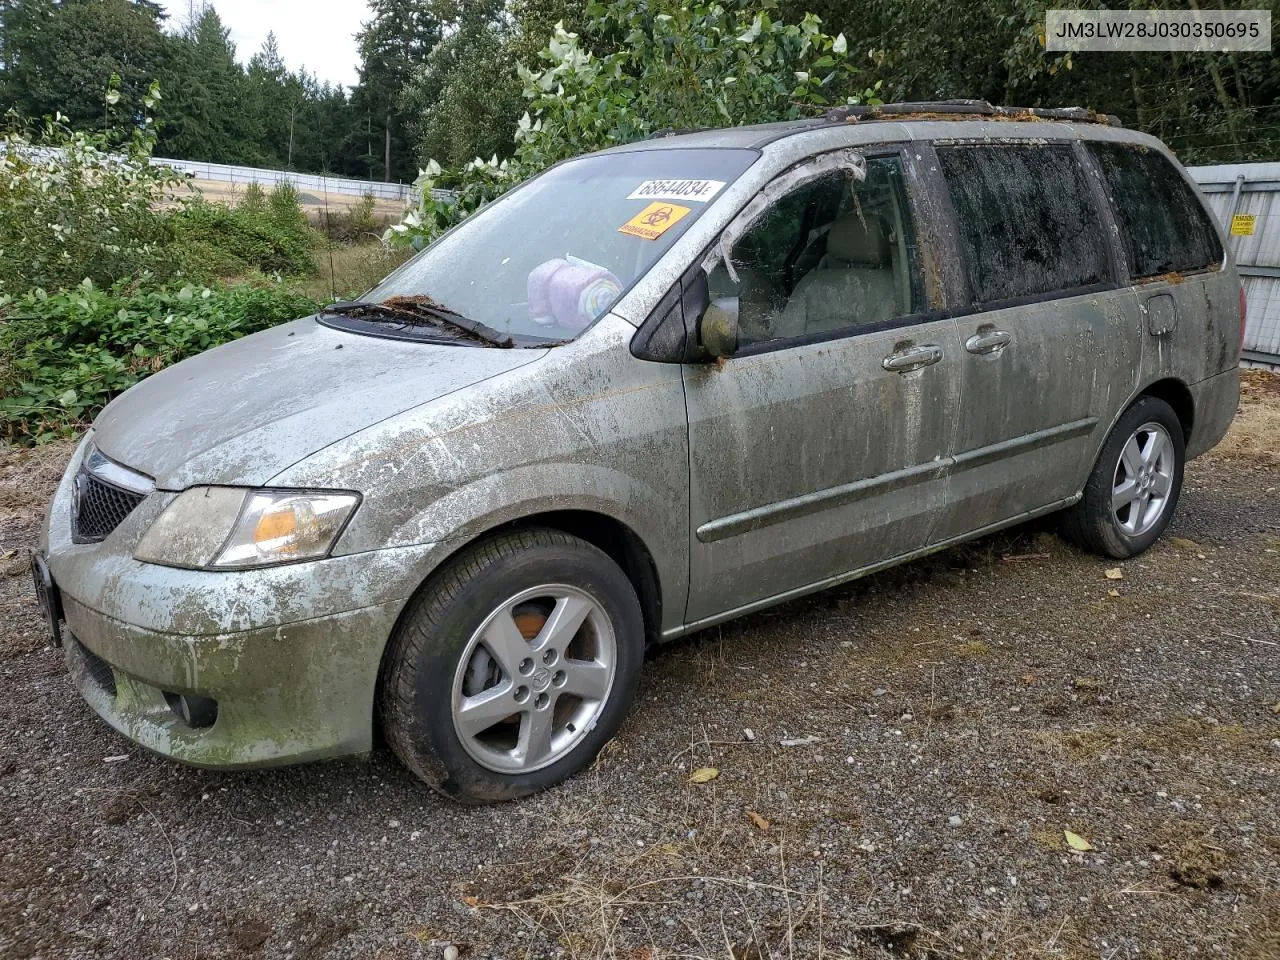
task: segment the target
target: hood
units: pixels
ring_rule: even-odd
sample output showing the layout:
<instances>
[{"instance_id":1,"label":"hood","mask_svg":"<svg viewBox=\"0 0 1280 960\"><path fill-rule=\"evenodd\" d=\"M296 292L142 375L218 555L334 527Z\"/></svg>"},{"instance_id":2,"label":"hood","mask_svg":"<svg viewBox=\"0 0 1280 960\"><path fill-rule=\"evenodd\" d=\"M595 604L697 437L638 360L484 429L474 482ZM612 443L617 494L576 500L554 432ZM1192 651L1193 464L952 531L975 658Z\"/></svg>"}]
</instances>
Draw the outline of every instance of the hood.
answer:
<instances>
[{"instance_id":1,"label":"hood","mask_svg":"<svg viewBox=\"0 0 1280 960\"><path fill-rule=\"evenodd\" d=\"M95 443L110 458L152 477L160 489L176 490L197 484L261 485L306 456L386 418L545 356L546 350L492 348L399 341L333 330L309 317L237 340L175 365L144 380L110 403L95 421Z\"/></svg>"}]
</instances>

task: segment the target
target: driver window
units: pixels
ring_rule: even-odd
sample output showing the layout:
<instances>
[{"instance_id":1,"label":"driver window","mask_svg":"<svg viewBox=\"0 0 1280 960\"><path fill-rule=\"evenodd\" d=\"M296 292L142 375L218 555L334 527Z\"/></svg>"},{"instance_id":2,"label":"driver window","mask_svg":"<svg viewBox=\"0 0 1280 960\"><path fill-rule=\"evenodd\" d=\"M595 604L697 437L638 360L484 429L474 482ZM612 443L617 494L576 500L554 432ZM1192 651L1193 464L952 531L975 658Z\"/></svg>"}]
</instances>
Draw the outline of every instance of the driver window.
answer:
<instances>
[{"instance_id":1,"label":"driver window","mask_svg":"<svg viewBox=\"0 0 1280 960\"><path fill-rule=\"evenodd\" d=\"M708 280L712 299L738 298L739 345L789 339L855 328L921 312L924 308L923 286L919 275L918 252L898 156L868 159L866 179L857 182L845 171L833 171L786 194L757 221L732 249L731 258L739 280L735 284L723 264L717 265Z\"/></svg>"}]
</instances>

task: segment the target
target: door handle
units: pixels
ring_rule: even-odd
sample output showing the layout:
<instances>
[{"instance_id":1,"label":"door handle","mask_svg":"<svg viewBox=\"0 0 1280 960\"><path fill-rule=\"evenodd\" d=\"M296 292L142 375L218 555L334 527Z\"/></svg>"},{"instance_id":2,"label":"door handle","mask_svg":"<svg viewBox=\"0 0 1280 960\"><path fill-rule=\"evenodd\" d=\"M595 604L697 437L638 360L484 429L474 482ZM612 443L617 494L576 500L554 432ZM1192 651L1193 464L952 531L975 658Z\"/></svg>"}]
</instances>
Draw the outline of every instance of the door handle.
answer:
<instances>
[{"instance_id":1,"label":"door handle","mask_svg":"<svg viewBox=\"0 0 1280 960\"><path fill-rule=\"evenodd\" d=\"M907 373L939 362L942 358L942 349L935 345L923 345L903 349L885 358L882 362L883 368L888 371L900 373Z\"/></svg>"},{"instance_id":2,"label":"door handle","mask_svg":"<svg viewBox=\"0 0 1280 960\"><path fill-rule=\"evenodd\" d=\"M997 330L989 330L971 336L965 343L965 349L972 354L985 355L996 353L1000 351L1012 341L1012 335L1008 332Z\"/></svg>"}]
</instances>

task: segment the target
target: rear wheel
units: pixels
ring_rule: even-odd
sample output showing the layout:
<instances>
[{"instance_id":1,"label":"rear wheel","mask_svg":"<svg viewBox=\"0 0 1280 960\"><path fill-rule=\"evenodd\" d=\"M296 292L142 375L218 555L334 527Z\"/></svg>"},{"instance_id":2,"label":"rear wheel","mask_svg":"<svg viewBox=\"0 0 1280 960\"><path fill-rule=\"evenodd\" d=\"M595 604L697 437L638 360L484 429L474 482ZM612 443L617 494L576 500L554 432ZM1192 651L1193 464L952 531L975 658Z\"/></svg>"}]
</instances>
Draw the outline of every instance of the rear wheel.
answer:
<instances>
[{"instance_id":1,"label":"rear wheel","mask_svg":"<svg viewBox=\"0 0 1280 960\"><path fill-rule=\"evenodd\" d=\"M385 656L380 698L383 727L391 747L410 769L443 793L467 803L495 802L527 795L561 781L586 765L615 733L631 705L643 655L643 621L637 596L625 575L606 554L584 541L550 529L510 534L472 547L448 563L412 602Z\"/></svg>"},{"instance_id":2,"label":"rear wheel","mask_svg":"<svg viewBox=\"0 0 1280 960\"><path fill-rule=\"evenodd\" d=\"M1185 442L1181 424L1174 410L1164 401L1151 396L1140 397L1119 419L1104 445L1080 502L1063 514L1062 533L1082 547L1118 559L1132 557L1148 549L1163 532L1172 518L1180 494L1185 460Z\"/></svg>"}]
</instances>

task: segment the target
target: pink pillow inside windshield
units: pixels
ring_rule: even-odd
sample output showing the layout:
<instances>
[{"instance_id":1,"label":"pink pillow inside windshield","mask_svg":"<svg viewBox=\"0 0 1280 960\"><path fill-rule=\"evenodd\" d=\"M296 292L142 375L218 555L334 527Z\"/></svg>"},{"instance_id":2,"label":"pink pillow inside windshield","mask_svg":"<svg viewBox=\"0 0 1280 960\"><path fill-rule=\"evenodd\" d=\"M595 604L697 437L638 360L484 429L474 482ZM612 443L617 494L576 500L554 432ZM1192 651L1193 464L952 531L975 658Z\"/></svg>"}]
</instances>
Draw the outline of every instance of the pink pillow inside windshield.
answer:
<instances>
[{"instance_id":1,"label":"pink pillow inside windshield","mask_svg":"<svg viewBox=\"0 0 1280 960\"><path fill-rule=\"evenodd\" d=\"M528 307L531 321L545 326L554 325L577 332L583 329L595 320L609 308L622 291L621 282L608 270L599 266L576 263L563 259L553 259L537 266L528 276Z\"/></svg>"}]
</instances>

